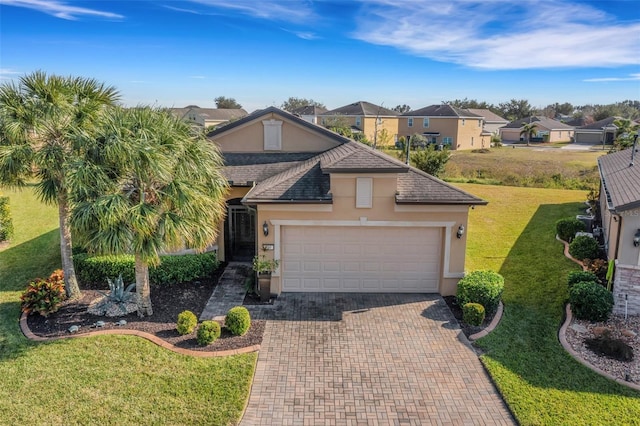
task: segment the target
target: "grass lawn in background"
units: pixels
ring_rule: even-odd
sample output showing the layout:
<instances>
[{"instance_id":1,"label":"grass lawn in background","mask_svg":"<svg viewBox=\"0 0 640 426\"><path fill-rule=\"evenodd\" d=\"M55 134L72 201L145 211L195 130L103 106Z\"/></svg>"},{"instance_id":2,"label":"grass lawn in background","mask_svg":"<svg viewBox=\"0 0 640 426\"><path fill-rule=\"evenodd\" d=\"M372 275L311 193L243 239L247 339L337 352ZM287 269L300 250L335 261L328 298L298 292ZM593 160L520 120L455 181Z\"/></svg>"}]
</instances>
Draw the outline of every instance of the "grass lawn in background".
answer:
<instances>
[{"instance_id":1,"label":"grass lawn in background","mask_svg":"<svg viewBox=\"0 0 640 426\"><path fill-rule=\"evenodd\" d=\"M38 277L47 277L52 270L60 267L57 207L43 206L36 198L32 187L18 192L3 190L0 195L8 195L16 234L11 244L0 251L0 424L199 424L226 425L238 422L248 396L256 360L256 354L217 358L196 358L177 354L161 348L143 339L131 336L106 336L69 339L37 344L26 339L19 330L20 295L29 280Z\"/></svg>"},{"instance_id":2,"label":"grass lawn in background","mask_svg":"<svg viewBox=\"0 0 640 426\"><path fill-rule=\"evenodd\" d=\"M607 151L581 151L554 149L540 149L533 147L521 147L517 148L503 147L490 149L485 152L459 151L454 151L441 177L448 181L457 182L481 183L513 186L570 189L588 189L599 182L596 159Z\"/></svg>"},{"instance_id":3,"label":"grass lawn in background","mask_svg":"<svg viewBox=\"0 0 640 426\"><path fill-rule=\"evenodd\" d=\"M640 393L606 379L581 365L565 352L558 340L557 333L562 321L564 304L568 296L566 277L568 272L577 269L576 265L563 256L563 246L555 238L555 222L561 218L583 213L586 191L576 191L465 184L458 184L461 188L489 201L487 206L480 206L471 211L468 225L467 270L488 269L494 270L505 276L504 315L498 328L477 343L486 352L481 358L515 416L522 425L581 424L625 425L640 423Z\"/></svg>"}]
</instances>

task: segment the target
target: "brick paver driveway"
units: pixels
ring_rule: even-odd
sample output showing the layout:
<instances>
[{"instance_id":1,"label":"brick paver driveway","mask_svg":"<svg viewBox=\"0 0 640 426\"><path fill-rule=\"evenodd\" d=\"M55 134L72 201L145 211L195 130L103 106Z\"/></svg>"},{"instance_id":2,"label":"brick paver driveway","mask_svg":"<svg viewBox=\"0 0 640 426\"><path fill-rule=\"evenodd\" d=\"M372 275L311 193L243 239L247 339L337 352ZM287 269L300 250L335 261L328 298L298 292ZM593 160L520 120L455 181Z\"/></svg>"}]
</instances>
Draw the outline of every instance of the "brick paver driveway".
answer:
<instances>
[{"instance_id":1,"label":"brick paver driveway","mask_svg":"<svg viewBox=\"0 0 640 426\"><path fill-rule=\"evenodd\" d=\"M248 406L242 421L242 425L356 425L385 425L460 424L501 425L514 424L514 420L460 330L442 298L436 295L289 293L280 296L274 308L254 308L253 318L268 318Z\"/></svg>"}]
</instances>

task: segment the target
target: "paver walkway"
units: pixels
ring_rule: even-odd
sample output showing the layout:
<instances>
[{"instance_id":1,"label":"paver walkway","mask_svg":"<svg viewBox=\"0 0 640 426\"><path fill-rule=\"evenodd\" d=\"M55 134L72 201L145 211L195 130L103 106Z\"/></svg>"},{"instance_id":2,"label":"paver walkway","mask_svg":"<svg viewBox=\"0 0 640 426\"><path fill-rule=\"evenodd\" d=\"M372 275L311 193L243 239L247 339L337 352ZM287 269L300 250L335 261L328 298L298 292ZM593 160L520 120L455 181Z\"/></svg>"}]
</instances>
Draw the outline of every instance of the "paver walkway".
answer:
<instances>
[{"instance_id":1,"label":"paver walkway","mask_svg":"<svg viewBox=\"0 0 640 426\"><path fill-rule=\"evenodd\" d=\"M268 319L258 361L248 407L242 421L243 425L421 425L429 424L478 425L511 425L515 422L442 298L436 295L371 294L285 293L280 296L273 307L251 307L253 318Z\"/></svg>"},{"instance_id":2,"label":"paver walkway","mask_svg":"<svg viewBox=\"0 0 640 426\"><path fill-rule=\"evenodd\" d=\"M246 293L244 283L246 278L253 273L249 263L234 262L230 262L226 267L215 288L200 317L200 321L215 319L223 319L229 309L242 304Z\"/></svg>"}]
</instances>

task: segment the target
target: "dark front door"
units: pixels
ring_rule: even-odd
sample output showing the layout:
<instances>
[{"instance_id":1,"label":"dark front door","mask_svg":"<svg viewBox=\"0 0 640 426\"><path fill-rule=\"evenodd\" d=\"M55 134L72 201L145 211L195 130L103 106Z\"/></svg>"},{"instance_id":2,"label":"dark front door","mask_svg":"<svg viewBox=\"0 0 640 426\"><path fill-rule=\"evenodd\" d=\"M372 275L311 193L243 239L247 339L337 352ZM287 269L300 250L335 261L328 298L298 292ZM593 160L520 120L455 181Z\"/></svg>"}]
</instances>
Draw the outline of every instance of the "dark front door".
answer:
<instances>
[{"instance_id":1,"label":"dark front door","mask_svg":"<svg viewBox=\"0 0 640 426\"><path fill-rule=\"evenodd\" d=\"M255 211L241 205L229 205L227 219L227 245L226 250L227 256L227 260L234 261L251 261L255 254Z\"/></svg>"}]
</instances>

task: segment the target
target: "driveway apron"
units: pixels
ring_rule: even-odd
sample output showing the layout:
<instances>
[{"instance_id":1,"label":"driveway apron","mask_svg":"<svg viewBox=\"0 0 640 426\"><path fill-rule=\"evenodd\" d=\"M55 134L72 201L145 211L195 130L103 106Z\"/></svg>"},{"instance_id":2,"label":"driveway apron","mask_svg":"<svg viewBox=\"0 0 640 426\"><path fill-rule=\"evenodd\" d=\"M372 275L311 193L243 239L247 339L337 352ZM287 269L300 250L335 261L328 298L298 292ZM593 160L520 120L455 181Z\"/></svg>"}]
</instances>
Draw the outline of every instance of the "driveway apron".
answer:
<instances>
[{"instance_id":1,"label":"driveway apron","mask_svg":"<svg viewBox=\"0 0 640 426\"><path fill-rule=\"evenodd\" d=\"M507 408L442 298L438 295L408 294L286 293L280 296L273 307L252 307L253 318L268 319L259 356L248 406L242 421L242 425L414 425L437 424L472 425L510 425L515 423Z\"/></svg>"}]
</instances>

